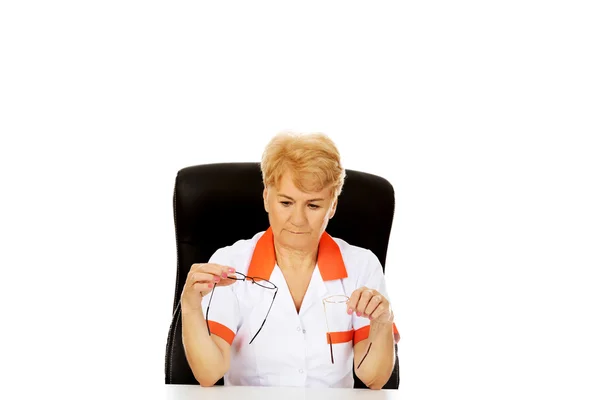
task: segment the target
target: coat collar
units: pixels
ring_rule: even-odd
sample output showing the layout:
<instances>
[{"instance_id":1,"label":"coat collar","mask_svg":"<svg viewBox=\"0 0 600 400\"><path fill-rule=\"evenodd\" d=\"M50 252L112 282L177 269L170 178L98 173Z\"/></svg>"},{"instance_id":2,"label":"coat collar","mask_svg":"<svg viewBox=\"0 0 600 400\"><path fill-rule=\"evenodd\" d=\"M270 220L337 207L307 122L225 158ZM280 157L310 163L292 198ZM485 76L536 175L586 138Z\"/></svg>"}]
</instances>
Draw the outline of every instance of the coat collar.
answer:
<instances>
[{"instance_id":1,"label":"coat collar","mask_svg":"<svg viewBox=\"0 0 600 400\"><path fill-rule=\"evenodd\" d=\"M348 277L347 272L339 246L329 234L324 232L320 238L317 260L317 264L322 277L323 281L328 281L346 278ZM254 250L248 271L248 276L269 279L276 264L273 230L270 226L258 240Z\"/></svg>"}]
</instances>

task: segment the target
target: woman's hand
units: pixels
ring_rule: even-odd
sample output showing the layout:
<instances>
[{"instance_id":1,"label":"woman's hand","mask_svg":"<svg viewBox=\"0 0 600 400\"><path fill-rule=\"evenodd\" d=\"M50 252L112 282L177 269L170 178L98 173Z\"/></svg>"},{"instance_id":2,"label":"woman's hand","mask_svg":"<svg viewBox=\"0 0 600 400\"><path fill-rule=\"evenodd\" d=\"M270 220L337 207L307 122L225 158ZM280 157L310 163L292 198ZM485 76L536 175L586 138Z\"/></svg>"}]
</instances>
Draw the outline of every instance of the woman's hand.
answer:
<instances>
[{"instance_id":1,"label":"woman's hand","mask_svg":"<svg viewBox=\"0 0 600 400\"><path fill-rule=\"evenodd\" d=\"M353 292L347 303L348 314L355 312L357 316L367 318L373 322L382 323L393 323L393 313L389 302L382 294L375 290L365 287L361 287Z\"/></svg>"},{"instance_id":2,"label":"woman's hand","mask_svg":"<svg viewBox=\"0 0 600 400\"><path fill-rule=\"evenodd\" d=\"M228 276L235 277L235 269L225 266L214 264L205 263L203 264L193 264L190 269L181 296L181 306L182 312L196 311L201 309L202 299L206 294L210 293L215 285L222 286L226 286L236 283L235 279L227 279Z\"/></svg>"}]
</instances>

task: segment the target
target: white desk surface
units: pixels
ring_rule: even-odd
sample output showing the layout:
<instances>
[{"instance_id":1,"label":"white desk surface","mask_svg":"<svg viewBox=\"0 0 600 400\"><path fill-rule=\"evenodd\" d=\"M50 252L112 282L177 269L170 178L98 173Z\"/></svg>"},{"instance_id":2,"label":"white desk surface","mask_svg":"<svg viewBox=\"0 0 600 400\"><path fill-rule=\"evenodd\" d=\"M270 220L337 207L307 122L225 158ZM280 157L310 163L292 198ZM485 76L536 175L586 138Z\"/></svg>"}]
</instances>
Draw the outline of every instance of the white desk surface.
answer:
<instances>
[{"instance_id":1,"label":"white desk surface","mask_svg":"<svg viewBox=\"0 0 600 400\"><path fill-rule=\"evenodd\" d=\"M282 387L266 387L218 386L205 388L198 385L165 385L164 391L166 400L269 400L273 399L290 400L383 400L400 399L400 394L398 390L341 389L331 388L304 388Z\"/></svg>"}]
</instances>

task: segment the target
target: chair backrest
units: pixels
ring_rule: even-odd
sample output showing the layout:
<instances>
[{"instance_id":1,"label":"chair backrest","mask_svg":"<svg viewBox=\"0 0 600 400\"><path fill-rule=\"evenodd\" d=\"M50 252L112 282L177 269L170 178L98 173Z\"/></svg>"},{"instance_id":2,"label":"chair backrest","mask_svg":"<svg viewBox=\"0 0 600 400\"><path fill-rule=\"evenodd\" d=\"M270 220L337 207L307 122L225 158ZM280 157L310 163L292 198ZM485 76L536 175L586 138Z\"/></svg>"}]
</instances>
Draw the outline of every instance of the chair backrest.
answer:
<instances>
[{"instance_id":1,"label":"chair backrest","mask_svg":"<svg viewBox=\"0 0 600 400\"><path fill-rule=\"evenodd\" d=\"M197 384L184 353L181 335L181 318L178 304L186 277L192 264L206 262L217 249L230 245L238 240L250 238L258 232L266 230L269 226L268 216L264 209L262 195L263 187L260 163L223 163L192 166L179 171L175 180L173 203L177 256L177 271L173 304L173 314L167 341L165 361L165 384ZM329 222L327 232L334 237L338 237L354 245L369 249L377 256L385 270L385 263L390 233L394 214L395 202L393 187L383 178L372 174L346 169L346 180L338 202L336 214ZM396 345L396 362L392 376L384 388L399 388L399 369ZM366 388L355 374L355 388ZM223 384L222 377L217 384Z\"/></svg>"}]
</instances>

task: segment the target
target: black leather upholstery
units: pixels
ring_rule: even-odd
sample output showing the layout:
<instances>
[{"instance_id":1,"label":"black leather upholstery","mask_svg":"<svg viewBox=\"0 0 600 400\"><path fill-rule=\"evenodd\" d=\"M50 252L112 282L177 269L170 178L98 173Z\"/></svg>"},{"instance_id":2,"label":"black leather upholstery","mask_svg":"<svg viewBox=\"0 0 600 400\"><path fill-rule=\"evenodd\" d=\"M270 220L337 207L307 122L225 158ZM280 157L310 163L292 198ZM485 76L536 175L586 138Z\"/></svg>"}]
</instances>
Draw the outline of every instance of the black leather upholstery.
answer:
<instances>
[{"instance_id":1,"label":"black leather upholstery","mask_svg":"<svg viewBox=\"0 0 600 400\"><path fill-rule=\"evenodd\" d=\"M263 186L259 163L222 163L193 166L180 170L176 176L173 202L177 252L177 273L173 307L173 315L167 341L165 363L165 384L198 384L187 362L182 345L180 311L178 303L189 268L194 263L206 262L218 248L230 245L240 239L247 239L269 227L268 216L264 209L262 196ZM385 262L395 206L394 192L390 183L383 178L374 175L347 169L347 175L335 216L329 221L327 232L332 236L341 238L351 244L369 249L378 257L385 270ZM399 368L396 345L396 362L392 376L384 388L398 389L399 383ZM364 384L355 376L355 388L365 388ZM222 378L217 384L223 384Z\"/></svg>"}]
</instances>

